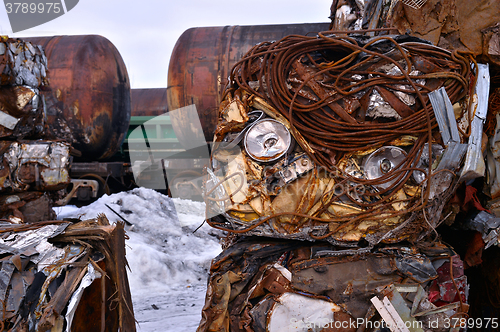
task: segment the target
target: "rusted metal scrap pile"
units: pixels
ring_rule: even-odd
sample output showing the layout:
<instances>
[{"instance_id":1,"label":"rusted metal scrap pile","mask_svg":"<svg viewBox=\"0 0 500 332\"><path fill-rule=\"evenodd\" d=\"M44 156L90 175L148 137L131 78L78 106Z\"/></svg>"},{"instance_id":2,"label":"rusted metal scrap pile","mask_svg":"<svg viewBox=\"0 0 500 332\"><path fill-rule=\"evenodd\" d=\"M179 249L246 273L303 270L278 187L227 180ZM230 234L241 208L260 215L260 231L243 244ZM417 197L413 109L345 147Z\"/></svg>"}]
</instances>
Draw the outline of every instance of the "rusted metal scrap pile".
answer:
<instances>
[{"instance_id":1,"label":"rusted metal scrap pile","mask_svg":"<svg viewBox=\"0 0 500 332\"><path fill-rule=\"evenodd\" d=\"M23 40L3 38L0 43L0 164L0 218L9 220L14 223L33 222L44 220L50 220L56 218L51 208L54 201L60 198L59 190L63 189L69 184L70 180L68 175L70 146L66 143L51 139L45 135L44 103L40 90L47 87L47 60L41 46L32 44Z\"/></svg>"},{"instance_id":2,"label":"rusted metal scrap pile","mask_svg":"<svg viewBox=\"0 0 500 332\"><path fill-rule=\"evenodd\" d=\"M2 331L135 331L135 323L126 270L125 249L125 233L121 222L111 226L104 215L92 220L54 221L55 214L51 207L65 195L65 189L69 183L70 145L47 134L43 98L40 91L48 88L47 75L47 61L42 47L17 39L1 38L0 43L0 266L0 326Z\"/></svg>"},{"instance_id":3,"label":"rusted metal scrap pile","mask_svg":"<svg viewBox=\"0 0 500 332\"><path fill-rule=\"evenodd\" d=\"M375 331L387 327L392 331L437 331L479 326L464 326L463 321L470 317L496 317L495 300L484 300L500 294L500 283L490 283L484 291L485 275L500 276L500 269L490 266L490 271L480 266L483 249L490 262L497 260L500 219L496 216L498 184L497 137L500 127L497 85L500 71L478 62L476 55L455 48L448 50L412 35L387 35L371 36L365 31L347 35L326 31L315 37L289 36L280 40L256 45L234 67L219 109L219 119L212 152L212 165L206 184L207 220L211 226L228 232L225 251L212 262L206 301L198 331ZM479 281L468 283L467 271Z\"/></svg>"},{"instance_id":4,"label":"rusted metal scrap pile","mask_svg":"<svg viewBox=\"0 0 500 332\"><path fill-rule=\"evenodd\" d=\"M135 331L135 324L126 271L124 232L123 224L110 225L105 216L102 215L95 219L73 223L65 221L50 221L31 224L12 224L0 221L0 247L1 253L0 296L1 330L21 331Z\"/></svg>"}]
</instances>

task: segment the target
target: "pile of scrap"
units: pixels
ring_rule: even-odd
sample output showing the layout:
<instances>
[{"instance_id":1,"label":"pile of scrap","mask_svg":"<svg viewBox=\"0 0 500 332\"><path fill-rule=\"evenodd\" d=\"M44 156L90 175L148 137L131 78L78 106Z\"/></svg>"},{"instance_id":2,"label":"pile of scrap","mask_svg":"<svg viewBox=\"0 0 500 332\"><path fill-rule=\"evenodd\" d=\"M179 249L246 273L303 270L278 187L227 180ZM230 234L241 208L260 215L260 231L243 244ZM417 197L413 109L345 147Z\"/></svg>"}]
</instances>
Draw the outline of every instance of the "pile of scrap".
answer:
<instances>
[{"instance_id":1,"label":"pile of scrap","mask_svg":"<svg viewBox=\"0 0 500 332\"><path fill-rule=\"evenodd\" d=\"M69 183L70 145L47 134L43 98L39 92L43 89L48 89L47 74L47 60L42 47L17 39L1 38L0 43L0 269L0 313L2 330L19 331L135 331L135 323L126 270L125 249L125 235L122 222L111 226L104 215L92 220L80 221L54 221L55 214L52 208L57 202L64 202L65 190Z\"/></svg>"},{"instance_id":2,"label":"pile of scrap","mask_svg":"<svg viewBox=\"0 0 500 332\"><path fill-rule=\"evenodd\" d=\"M55 219L55 215L52 210L53 202L59 200L63 194L60 190L65 188L71 182L68 173L70 158L70 146L66 143L47 137L46 132L44 109L44 102L39 90L47 88L47 60L41 46L32 44L19 39L10 39L5 37L0 40L0 197L0 218L8 220L13 223L32 222Z\"/></svg>"},{"instance_id":3,"label":"pile of scrap","mask_svg":"<svg viewBox=\"0 0 500 332\"><path fill-rule=\"evenodd\" d=\"M198 331L376 331L388 328L392 331L438 331L486 327L486 318L500 315L496 299L500 298L499 266L480 264L498 261L500 228L498 152L500 71L491 62L479 63L478 54L463 51L460 47L445 49L415 35L390 35L380 22L409 1L375 1L334 1L336 29L370 29L353 33L321 32L316 36L289 36L280 40L256 45L232 69L229 86L222 98L211 163L206 184L207 221L211 226L228 232L225 251L212 262L206 301ZM467 317L480 318L469 325L462 324ZM364 10L350 10L362 5Z\"/></svg>"},{"instance_id":4,"label":"pile of scrap","mask_svg":"<svg viewBox=\"0 0 500 332\"><path fill-rule=\"evenodd\" d=\"M72 223L67 221L51 221L28 224L11 224L7 222L0 222L1 273L0 301L2 329L16 331L135 331L135 322L125 266L125 236L122 222L110 226L106 217L102 215L95 219Z\"/></svg>"},{"instance_id":5,"label":"pile of scrap","mask_svg":"<svg viewBox=\"0 0 500 332\"><path fill-rule=\"evenodd\" d=\"M483 61L500 65L499 26L500 2L490 0L366 0L362 1L348 0L334 0L331 7L331 14L332 22L330 28L334 30L385 29L393 33L407 34L427 40L438 46L451 51L456 50L469 52ZM376 32L369 32L373 35Z\"/></svg>"}]
</instances>

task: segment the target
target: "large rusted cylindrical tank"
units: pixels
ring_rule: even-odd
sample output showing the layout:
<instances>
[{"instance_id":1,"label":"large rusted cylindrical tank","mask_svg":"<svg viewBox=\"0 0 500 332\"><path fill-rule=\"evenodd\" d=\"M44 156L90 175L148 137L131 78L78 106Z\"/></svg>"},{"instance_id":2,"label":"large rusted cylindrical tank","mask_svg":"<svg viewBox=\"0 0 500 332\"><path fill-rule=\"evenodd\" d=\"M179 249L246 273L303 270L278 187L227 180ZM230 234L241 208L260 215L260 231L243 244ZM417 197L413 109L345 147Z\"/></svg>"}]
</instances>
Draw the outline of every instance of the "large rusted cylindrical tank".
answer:
<instances>
[{"instance_id":1,"label":"large rusted cylindrical tank","mask_svg":"<svg viewBox=\"0 0 500 332\"><path fill-rule=\"evenodd\" d=\"M26 40L44 47L48 61L48 74L50 89L43 92L46 102L46 112L50 129L57 137L69 140L76 149L82 152L82 159L93 160L101 160L110 157L117 151L124 139L130 119L130 84L128 74L121 55L112 43L106 38L96 35L82 35L80 36L61 36L24 38Z\"/></svg>"},{"instance_id":2,"label":"large rusted cylindrical tank","mask_svg":"<svg viewBox=\"0 0 500 332\"><path fill-rule=\"evenodd\" d=\"M203 140L211 141L215 130L219 98L227 83L231 68L252 47L259 42L278 40L285 36L294 34L303 35L328 30L329 23L305 24L210 27L192 28L185 31L178 40L173 50L169 65L167 94L168 98L168 107L170 111L194 104L199 115L203 133L197 132L191 124L195 120L187 116L171 116L172 122L178 138L183 145L192 145L187 142Z\"/></svg>"},{"instance_id":3,"label":"large rusted cylindrical tank","mask_svg":"<svg viewBox=\"0 0 500 332\"><path fill-rule=\"evenodd\" d=\"M152 88L148 89L131 89L131 116L157 116L162 115L168 112L167 101L167 88Z\"/></svg>"}]
</instances>

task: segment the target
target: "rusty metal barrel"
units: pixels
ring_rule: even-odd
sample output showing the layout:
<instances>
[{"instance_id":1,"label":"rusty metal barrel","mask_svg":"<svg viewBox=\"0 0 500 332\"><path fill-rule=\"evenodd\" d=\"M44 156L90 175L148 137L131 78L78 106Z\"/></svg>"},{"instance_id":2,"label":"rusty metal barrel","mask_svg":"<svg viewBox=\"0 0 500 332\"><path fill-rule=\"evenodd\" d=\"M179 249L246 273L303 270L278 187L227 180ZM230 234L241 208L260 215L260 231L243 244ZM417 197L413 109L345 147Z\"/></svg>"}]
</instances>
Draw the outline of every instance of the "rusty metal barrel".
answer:
<instances>
[{"instance_id":1,"label":"rusty metal barrel","mask_svg":"<svg viewBox=\"0 0 500 332\"><path fill-rule=\"evenodd\" d=\"M174 110L194 104L197 110L203 132L196 131L191 124L194 120L188 116L170 116L179 141L185 146L185 142L196 140L211 141L215 131L219 99L228 81L231 69L238 60L252 47L260 42L278 40L288 35L304 35L328 30L329 23L267 25L245 26L206 27L187 29L178 40L171 55L168 72L168 84L167 93L169 110Z\"/></svg>"},{"instance_id":2,"label":"rusty metal barrel","mask_svg":"<svg viewBox=\"0 0 500 332\"><path fill-rule=\"evenodd\" d=\"M168 112L167 101L167 88L151 88L147 89L131 89L131 116L157 116L162 115Z\"/></svg>"},{"instance_id":3,"label":"rusty metal barrel","mask_svg":"<svg viewBox=\"0 0 500 332\"><path fill-rule=\"evenodd\" d=\"M59 138L63 138L71 142L74 148L80 151L84 160L102 160L112 156L119 148L125 137L130 119L131 106L130 101L130 83L127 71L121 55L113 44L106 38L96 35L81 35L79 36L61 36L25 38L25 40L42 45L45 50L48 61L48 69L49 87L48 91L42 91L45 98L48 124L52 134Z\"/></svg>"}]
</instances>

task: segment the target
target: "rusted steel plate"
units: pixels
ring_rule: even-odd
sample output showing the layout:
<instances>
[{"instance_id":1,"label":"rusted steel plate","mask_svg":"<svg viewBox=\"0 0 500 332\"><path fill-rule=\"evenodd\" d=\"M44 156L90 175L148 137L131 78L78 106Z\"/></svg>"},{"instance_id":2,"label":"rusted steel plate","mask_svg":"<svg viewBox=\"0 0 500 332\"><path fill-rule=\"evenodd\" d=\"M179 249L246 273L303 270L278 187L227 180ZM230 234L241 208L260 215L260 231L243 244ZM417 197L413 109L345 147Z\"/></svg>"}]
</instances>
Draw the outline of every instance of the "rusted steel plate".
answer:
<instances>
[{"instance_id":1,"label":"rusted steel plate","mask_svg":"<svg viewBox=\"0 0 500 332\"><path fill-rule=\"evenodd\" d=\"M157 88L153 89L131 89L131 116L158 116L164 114L168 112L167 99L167 88Z\"/></svg>"}]
</instances>

